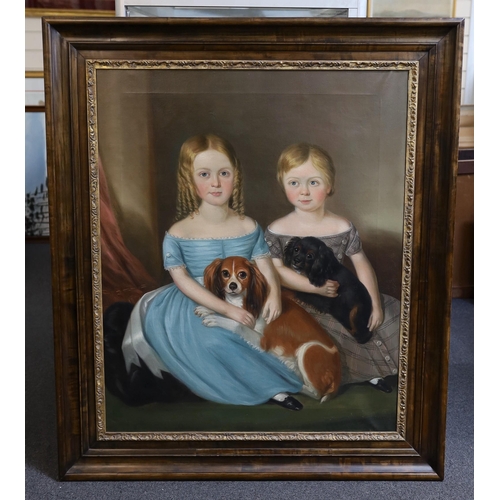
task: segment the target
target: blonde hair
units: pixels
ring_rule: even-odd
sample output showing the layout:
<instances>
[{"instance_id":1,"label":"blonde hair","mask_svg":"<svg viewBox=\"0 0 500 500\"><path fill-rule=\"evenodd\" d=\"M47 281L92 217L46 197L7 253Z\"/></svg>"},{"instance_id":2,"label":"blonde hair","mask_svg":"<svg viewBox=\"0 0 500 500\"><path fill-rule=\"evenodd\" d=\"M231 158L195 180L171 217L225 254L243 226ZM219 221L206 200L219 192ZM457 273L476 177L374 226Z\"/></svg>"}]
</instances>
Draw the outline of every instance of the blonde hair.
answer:
<instances>
[{"instance_id":1,"label":"blonde hair","mask_svg":"<svg viewBox=\"0 0 500 500\"><path fill-rule=\"evenodd\" d=\"M229 160L234 169L234 185L232 194L229 201L229 207L231 208L242 217L244 216L244 211L242 181L242 172L240 163L236 156L234 149L230 143L224 139L213 134L204 134L191 137L184 142L180 149L177 177L177 192L176 221L192 216L198 211L201 201L196 192L193 176L193 164L195 159L198 154L210 149L215 150L225 155Z\"/></svg>"},{"instance_id":2,"label":"blonde hair","mask_svg":"<svg viewBox=\"0 0 500 500\"><path fill-rule=\"evenodd\" d=\"M332 158L324 149L316 145L303 142L290 145L280 155L277 166L277 179L283 188L283 178L289 171L305 163L310 159L314 167L324 175L331 189L329 195L332 195L334 191L336 173Z\"/></svg>"}]
</instances>

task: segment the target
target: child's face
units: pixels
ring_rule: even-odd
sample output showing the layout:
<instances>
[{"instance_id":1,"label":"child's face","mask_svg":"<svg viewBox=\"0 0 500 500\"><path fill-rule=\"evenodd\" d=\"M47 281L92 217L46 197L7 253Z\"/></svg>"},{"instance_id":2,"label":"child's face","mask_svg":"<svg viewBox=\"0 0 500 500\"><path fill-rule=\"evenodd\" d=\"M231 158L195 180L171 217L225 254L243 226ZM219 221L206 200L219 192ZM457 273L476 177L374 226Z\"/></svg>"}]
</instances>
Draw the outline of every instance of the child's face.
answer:
<instances>
[{"instance_id":1,"label":"child's face","mask_svg":"<svg viewBox=\"0 0 500 500\"><path fill-rule=\"evenodd\" d=\"M311 212L319 208L323 207L326 199L331 192L331 188L322 172L315 168L310 158L305 163L292 169L284 175L283 180L285 191L288 201L298 209L304 211Z\"/></svg>"},{"instance_id":2,"label":"child's face","mask_svg":"<svg viewBox=\"0 0 500 500\"><path fill-rule=\"evenodd\" d=\"M234 168L228 158L222 153L215 150L209 149L198 154L195 158L193 164L193 174L196 191L201 200L211 205L220 206L227 204L233 191L234 183Z\"/></svg>"}]
</instances>

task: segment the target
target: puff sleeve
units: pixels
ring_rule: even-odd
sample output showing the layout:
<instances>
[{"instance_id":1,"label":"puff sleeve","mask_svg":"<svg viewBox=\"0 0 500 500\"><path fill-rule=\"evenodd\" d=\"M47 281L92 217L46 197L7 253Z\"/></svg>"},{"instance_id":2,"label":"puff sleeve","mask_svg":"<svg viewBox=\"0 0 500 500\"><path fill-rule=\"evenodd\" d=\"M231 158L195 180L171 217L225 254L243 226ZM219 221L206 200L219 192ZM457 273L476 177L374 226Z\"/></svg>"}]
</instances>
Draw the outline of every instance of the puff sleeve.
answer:
<instances>
[{"instance_id":1,"label":"puff sleeve","mask_svg":"<svg viewBox=\"0 0 500 500\"><path fill-rule=\"evenodd\" d=\"M251 260L253 260L264 257L269 257L270 255L268 246L264 238L264 234L262 228L259 226L257 226L257 235L255 244L252 250Z\"/></svg>"},{"instance_id":2,"label":"puff sleeve","mask_svg":"<svg viewBox=\"0 0 500 500\"><path fill-rule=\"evenodd\" d=\"M176 239L167 233L163 241L163 256L164 268L168 270L181 267L186 267L183 256L182 251L178 242Z\"/></svg>"},{"instance_id":3,"label":"puff sleeve","mask_svg":"<svg viewBox=\"0 0 500 500\"><path fill-rule=\"evenodd\" d=\"M349 257L361 251L362 249L362 245L360 237L358 232L354 225L351 222L351 228L348 234L345 249L345 255L349 256Z\"/></svg>"},{"instance_id":4,"label":"puff sleeve","mask_svg":"<svg viewBox=\"0 0 500 500\"><path fill-rule=\"evenodd\" d=\"M272 258L283 259L283 250L282 243L279 237L268 229L267 228L264 237L268 247L270 253Z\"/></svg>"}]
</instances>

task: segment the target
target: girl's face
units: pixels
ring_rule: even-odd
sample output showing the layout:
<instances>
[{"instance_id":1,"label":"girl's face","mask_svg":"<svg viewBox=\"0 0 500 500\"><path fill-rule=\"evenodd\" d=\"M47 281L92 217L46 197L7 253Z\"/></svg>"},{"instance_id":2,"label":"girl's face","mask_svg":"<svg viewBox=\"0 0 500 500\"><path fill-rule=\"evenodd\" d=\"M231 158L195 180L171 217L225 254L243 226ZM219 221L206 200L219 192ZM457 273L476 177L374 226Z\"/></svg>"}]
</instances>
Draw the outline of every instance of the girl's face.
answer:
<instances>
[{"instance_id":1,"label":"girl's face","mask_svg":"<svg viewBox=\"0 0 500 500\"><path fill-rule=\"evenodd\" d=\"M233 191L234 183L234 168L228 158L222 153L216 150L210 149L198 154L195 158L193 164L193 171L195 188L198 195L202 201L217 206L222 206L228 203Z\"/></svg>"},{"instance_id":2,"label":"girl's face","mask_svg":"<svg viewBox=\"0 0 500 500\"><path fill-rule=\"evenodd\" d=\"M331 191L331 187L328 183L324 175L321 171L317 170L309 158L305 163L292 169L284 175L283 180L286 196L290 203L300 210L310 212L314 211L324 206L325 201Z\"/></svg>"}]
</instances>

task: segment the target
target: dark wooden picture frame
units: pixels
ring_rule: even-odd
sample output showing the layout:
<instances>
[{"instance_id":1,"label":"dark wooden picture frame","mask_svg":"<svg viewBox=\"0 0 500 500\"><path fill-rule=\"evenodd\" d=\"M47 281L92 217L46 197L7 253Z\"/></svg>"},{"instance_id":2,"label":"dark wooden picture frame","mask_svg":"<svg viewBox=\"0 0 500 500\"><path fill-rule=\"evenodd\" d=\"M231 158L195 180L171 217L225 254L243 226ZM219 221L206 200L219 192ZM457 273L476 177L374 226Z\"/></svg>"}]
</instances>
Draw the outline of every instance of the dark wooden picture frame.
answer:
<instances>
[{"instance_id":1,"label":"dark wooden picture frame","mask_svg":"<svg viewBox=\"0 0 500 500\"><path fill-rule=\"evenodd\" d=\"M68 480L135 479L443 479L451 292L453 224L458 148L458 130L463 20L339 19L87 19L45 18L43 22L48 166L52 264L60 478ZM96 72L113 68L138 74L147 69L186 71L205 69L232 72L258 69L286 71L346 71L402 70L407 76L407 93L404 178L400 194L404 199L401 214L401 326L396 428L389 432L247 432L122 432L115 434L107 432L103 360L101 242L99 211L102 193L99 175Z\"/></svg>"}]
</instances>

